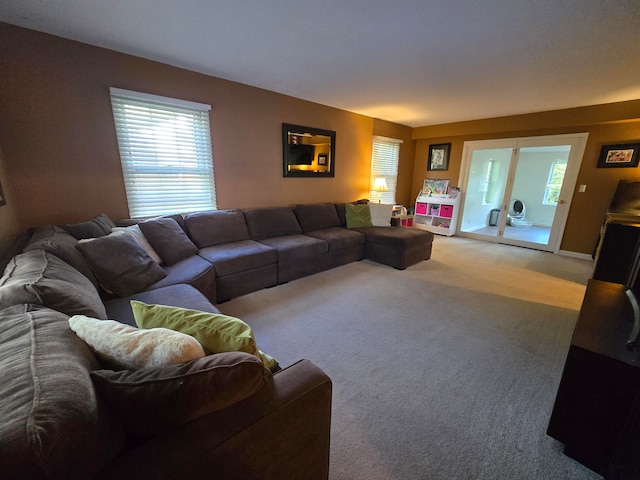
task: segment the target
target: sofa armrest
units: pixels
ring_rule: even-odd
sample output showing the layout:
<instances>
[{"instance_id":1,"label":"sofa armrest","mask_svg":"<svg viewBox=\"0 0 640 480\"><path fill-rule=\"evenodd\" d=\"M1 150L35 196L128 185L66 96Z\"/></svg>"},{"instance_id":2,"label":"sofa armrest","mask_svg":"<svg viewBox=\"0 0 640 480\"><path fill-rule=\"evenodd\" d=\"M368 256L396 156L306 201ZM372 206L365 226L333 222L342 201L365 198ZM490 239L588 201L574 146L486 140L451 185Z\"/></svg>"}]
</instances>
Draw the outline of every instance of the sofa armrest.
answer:
<instances>
[{"instance_id":1,"label":"sofa armrest","mask_svg":"<svg viewBox=\"0 0 640 480\"><path fill-rule=\"evenodd\" d=\"M206 415L172 432L157 437L124 453L103 471L99 478L124 480L129 478L166 479L214 478L219 479L300 479L319 480L328 478L332 387L331 380L323 371L308 360L302 360L274 375L271 382L256 394L226 409Z\"/></svg>"}]
</instances>

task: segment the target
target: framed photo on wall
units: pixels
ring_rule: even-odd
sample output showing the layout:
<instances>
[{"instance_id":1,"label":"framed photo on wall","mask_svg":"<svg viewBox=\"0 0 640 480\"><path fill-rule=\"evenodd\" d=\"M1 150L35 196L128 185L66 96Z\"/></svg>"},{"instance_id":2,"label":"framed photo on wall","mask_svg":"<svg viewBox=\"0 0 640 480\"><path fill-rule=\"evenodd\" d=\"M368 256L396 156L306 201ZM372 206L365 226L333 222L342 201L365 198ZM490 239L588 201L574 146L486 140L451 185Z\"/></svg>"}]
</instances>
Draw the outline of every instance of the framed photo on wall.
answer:
<instances>
[{"instance_id":1,"label":"framed photo on wall","mask_svg":"<svg viewBox=\"0 0 640 480\"><path fill-rule=\"evenodd\" d=\"M427 171L444 171L448 170L449 158L451 143L447 143L443 144L433 144L429 146L429 150L427 166Z\"/></svg>"},{"instance_id":2,"label":"framed photo on wall","mask_svg":"<svg viewBox=\"0 0 640 480\"><path fill-rule=\"evenodd\" d=\"M598 161L597 168L610 168L633 167L637 167L640 159L640 143L635 143L633 144L620 144L606 145L602 146Z\"/></svg>"}]
</instances>

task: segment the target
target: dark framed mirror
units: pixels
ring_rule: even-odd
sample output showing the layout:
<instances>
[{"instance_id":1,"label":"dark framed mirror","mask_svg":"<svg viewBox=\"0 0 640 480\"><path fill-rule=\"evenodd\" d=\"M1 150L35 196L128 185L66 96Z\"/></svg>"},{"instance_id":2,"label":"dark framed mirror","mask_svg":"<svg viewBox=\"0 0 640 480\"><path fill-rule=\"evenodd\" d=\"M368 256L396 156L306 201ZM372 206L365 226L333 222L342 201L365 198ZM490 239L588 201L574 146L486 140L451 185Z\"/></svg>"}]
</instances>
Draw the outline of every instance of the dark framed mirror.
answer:
<instances>
[{"instance_id":1,"label":"dark framed mirror","mask_svg":"<svg viewBox=\"0 0 640 480\"><path fill-rule=\"evenodd\" d=\"M335 140L336 132L327 130L284 123L282 131L283 137L283 177L334 177L335 167Z\"/></svg>"}]
</instances>

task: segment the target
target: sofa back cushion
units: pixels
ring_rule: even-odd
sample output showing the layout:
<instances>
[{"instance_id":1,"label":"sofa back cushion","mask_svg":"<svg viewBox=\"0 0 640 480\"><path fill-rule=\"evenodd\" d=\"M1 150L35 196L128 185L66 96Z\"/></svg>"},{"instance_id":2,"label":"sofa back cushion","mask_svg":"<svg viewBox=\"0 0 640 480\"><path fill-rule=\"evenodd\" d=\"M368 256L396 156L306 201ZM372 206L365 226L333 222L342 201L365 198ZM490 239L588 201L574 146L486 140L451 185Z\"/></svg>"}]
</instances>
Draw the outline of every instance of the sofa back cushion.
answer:
<instances>
[{"instance_id":1,"label":"sofa back cushion","mask_svg":"<svg viewBox=\"0 0 640 480\"><path fill-rule=\"evenodd\" d=\"M185 217L185 224L189 236L200 249L211 246L225 243L241 241L250 239L244 215L240 209L229 209L227 210L222 210L190 214Z\"/></svg>"},{"instance_id":2,"label":"sofa back cushion","mask_svg":"<svg viewBox=\"0 0 640 480\"><path fill-rule=\"evenodd\" d=\"M0 461L3 479L47 478L54 479L77 479L94 478L101 468L123 449L124 437L122 426L96 395L89 372L99 366L89 349L69 328L67 315L39 306L15 305L0 312L0 374L3 384L0 394Z\"/></svg>"},{"instance_id":3,"label":"sofa back cushion","mask_svg":"<svg viewBox=\"0 0 640 480\"><path fill-rule=\"evenodd\" d=\"M56 256L42 250L33 250L13 257L7 266L4 274L0 279L0 309L14 305L27 303L32 304L43 305L71 316L76 314L80 314L102 319L106 319L106 312L98 292L94 285L82 274Z\"/></svg>"},{"instance_id":4,"label":"sofa back cushion","mask_svg":"<svg viewBox=\"0 0 640 480\"><path fill-rule=\"evenodd\" d=\"M256 240L286 235L302 234L302 230L292 209L288 207L269 207L267 208L260 208L244 210L246 221L251 239Z\"/></svg>"},{"instance_id":5,"label":"sofa back cushion","mask_svg":"<svg viewBox=\"0 0 640 480\"><path fill-rule=\"evenodd\" d=\"M75 224L68 224L63 226L62 228L79 240L87 238L93 238L110 234L112 228L116 226L112 220L106 214L101 214L91 220Z\"/></svg>"},{"instance_id":6,"label":"sofa back cushion","mask_svg":"<svg viewBox=\"0 0 640 480\"><path fill-rule=\"evenodd\" d=\"M189 238L182 227L175 218L166 217L162 217L146 221L139 224L141 230L153 248L166 264L173 265L198 252L198 248Z\"/></svg>"},{"instance_id":7,"label":"sofa back cushion","mask_svg":"<svg viewBox=\"0 0 640 480\"><path fill-rule=\"evenodd\" d=\"M241 352L231 352L208 356L182 364L171 365L159 368L147 368L133 371L127 370L120 371L100 370L91 373L97 389L111 408L120 418L124 424L128 434L134 437L146 437L163 433L174 429L207 414L230 406L250 396L262 388L271 378L271 374L255 356Z\"/></svg>"},{"instance_id":8,"label":"sofa back cushion","mask_svg":"<svg viewBox=\"0 0 640 480\"><path fill-rule=\"evenodd\" d=\"M335 206L329 202L324 204L318 204L298 205L295 207L294 212L301 227L303 232L307 232L322 229L340 226L340 221Z\"/></svg>"},{"instance_id":9,"label":"sofa back cushion","mask_svg":"<svg viewBox=\"0 0 640 480\"><path fill-rule=\"evenodd\" d=\"M96 286L98 285L97 280L89 265L81 253L76 247L78 243L77 239L65 230L56 226L51 225L38 228L35 230L32 237L24 249L25 252L39 249L44 250L56 256L70 265L84 275Z\"/></svg>"}]
</instances>

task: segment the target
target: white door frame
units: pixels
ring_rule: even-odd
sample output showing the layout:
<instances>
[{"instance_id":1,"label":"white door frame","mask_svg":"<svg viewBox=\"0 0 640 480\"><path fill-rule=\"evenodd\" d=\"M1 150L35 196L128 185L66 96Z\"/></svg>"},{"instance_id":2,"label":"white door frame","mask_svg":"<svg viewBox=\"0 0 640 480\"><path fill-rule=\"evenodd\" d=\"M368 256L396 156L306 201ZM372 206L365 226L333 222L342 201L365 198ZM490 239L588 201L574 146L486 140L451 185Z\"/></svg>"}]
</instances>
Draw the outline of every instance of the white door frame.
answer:
<instances>
[{"instance_id":1,"label":"white door frame","mask_svg":"<svg viewBox=\"0 0 640 480\"><path fill-rule=\"evenodd\" d=\"M548 243L544 249L557 254L559 250L579 173L588 136L587 132L579 133L541 136L472 141L464 142L461 169L458 184L463 189L462 201L459 215L461 215L464 208L465 197L464 192L469 181L469 177L471 161L471 151L479 149L513 148L512 156L517 156L520 148L538 146L571 145L571 150L567 162L567 167ZM502 238L494 237L489 237L484 239L494 238L495 243L499 241L515 245L536 248L536 244L511 240L507 242ZM508 210L508 200L503 202L501 209L503 213ZM513 178L508 179L507 191L511 190ZM462 232L455 233L479 239L479 235L468 235ZM460 221L457 228L460 229ZM506 215L501 215L502 219Z\"/></svg>"}]
</instances>

